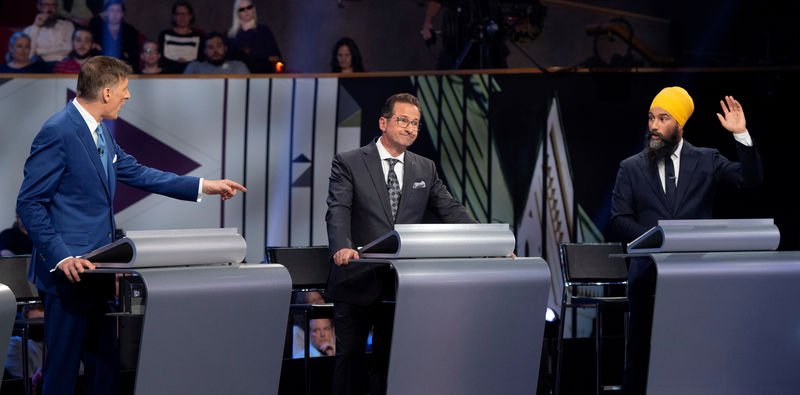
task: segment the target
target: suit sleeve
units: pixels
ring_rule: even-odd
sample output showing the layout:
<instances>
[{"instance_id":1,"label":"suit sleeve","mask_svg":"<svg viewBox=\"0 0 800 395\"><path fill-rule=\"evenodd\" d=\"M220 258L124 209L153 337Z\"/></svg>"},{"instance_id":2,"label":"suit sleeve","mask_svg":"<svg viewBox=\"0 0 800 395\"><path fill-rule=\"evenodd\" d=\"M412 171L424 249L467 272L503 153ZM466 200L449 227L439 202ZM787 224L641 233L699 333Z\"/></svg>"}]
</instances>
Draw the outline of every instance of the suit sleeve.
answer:
<instances>
[{"instance_id":1,"label":"suit sleeve","mask_svg":"<svg viewBox=\"0 0 800 395\"><path fill-rule=\"evenodd\" d=\"M611 227L614 233L625 241L631 241L649 229L635 220L636 206L630 176L630 171L621 163L617 176L614 188L612 193L611 210Z\"/></svg>"},{"instance_id":2,"label":"suit sleeve","mask_svg":"<svg viewBox=\"0 0 800 395\"><path fill-rule=\"evenodd\" d=\"M343 248L353 248L351 229L351 215L354 187L352 173L349 168L343 160L341 154L337 154L332 162L330 179L329 180L329 190L327 202L328 208L326 215L326 220L329 243L329 248L331 255Z\"/></svg>"},{"instance_id":3,"label":"suit sleeve","mask_svg":"<svg viewBox=\"0 0 800 395\"><path fill-rule=\"evenodd\" d=\"M715 150L713 159L715 175L719 181L726 185L738 188L749 187L755 186L761 183L763 179L763 168L760 155L754 145L749 147L737 142L736 146L739 162L732 162L728 160L719 152Z\"/></svg>"},{"instance_id":4,"label":"suit sleeve","mask_svg":"<svg viewBox=\"0 0 800 395\"><path fill-rule=\"evenodd\" d=\"M198 199L198 192L199 178L195 177L179 176L170 172L166 172L155 169L139 164L134 157L128 154L114 142L117 160L114 164L117 178L120 181L128 185L151 192L182 200L195 201Z\"/></svg>"},{"instance_id":5,"label":"suit sleeve","mask_svg":"<svg viewBox=\"0 0 800 395\"><path fill-rule=\"evenodd\" d=\"M33 141L30 154L24 166L24 177L17 201L17 211L38 253L44 256L47 262L51 264L50 269L63 259L71 255L61 236L56 230L48 214L48 210L58 190L66 165L66 153L62 139L62 134L58 133L55 127L50 126L44 128Z\"/></svg>"},{"instance_id":6,"label":"suit sleeve","mask_svg":"<svg viewBox=\"0 0 800 395\"><path fill-rule=\"evenodd\" d=\"M434 213L445 223L478 223L468 213L465 207L451 195L442 181L438 176L438 173L434 164L430 161L430 167L432 184L428 201L428 209Z\"/></svg>"}]
</instances>

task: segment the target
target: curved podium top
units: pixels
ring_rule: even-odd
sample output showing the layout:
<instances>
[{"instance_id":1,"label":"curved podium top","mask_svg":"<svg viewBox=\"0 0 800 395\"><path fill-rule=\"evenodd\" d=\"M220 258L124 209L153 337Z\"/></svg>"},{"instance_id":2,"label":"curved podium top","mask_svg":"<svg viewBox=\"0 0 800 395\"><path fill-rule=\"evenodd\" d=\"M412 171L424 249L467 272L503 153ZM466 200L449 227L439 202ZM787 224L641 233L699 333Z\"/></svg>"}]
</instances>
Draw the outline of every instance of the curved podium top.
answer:
<instances>
[{"instance_id":1,"label":"curved podium top","mask_svg":"<svg viewBox=\"0 0 800 395\"><path fill-rule=\"evenodd\" d=\"M773 219L720 219L718 220L659 220L658 226L652 228L628 244L628 253L692 252L751 251L769 251L777 249L780 241L780 233Z\"/></svg>"},{"instance_id":2,"label":"curved podium top","mask_svg":"<svg viewBox=\"0 0 800 395\"><path fill-rule=\"evenodd\" d=\"M237 263L242 262L246 254L246 242L235 228L216 229L195 229L132 231L127 232L125 237L82 256L102 268L133 268L179 266Z\"/></svg>"},{"instance_id":3,"label":"curved podium top","mask_svg":"<svg viewBox=\"0 0 800 395\"><path fill-rule=\"evenodd\" d=\"M396 224L394 230L387 233L360 249L360 256L367 258L432 258L455 257L483 257L487 256L502 257L509 256L513 251L515 244L514 235L507 224Z\"/></svg>"}]
</instances>

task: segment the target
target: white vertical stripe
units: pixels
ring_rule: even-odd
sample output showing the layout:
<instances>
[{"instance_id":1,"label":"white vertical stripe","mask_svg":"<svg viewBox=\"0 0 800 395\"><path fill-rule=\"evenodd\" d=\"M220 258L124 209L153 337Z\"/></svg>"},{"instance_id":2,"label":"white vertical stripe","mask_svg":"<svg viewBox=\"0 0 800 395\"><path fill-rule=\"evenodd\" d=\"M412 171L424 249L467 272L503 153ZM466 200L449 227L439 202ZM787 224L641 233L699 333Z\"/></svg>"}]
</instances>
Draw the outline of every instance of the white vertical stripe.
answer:
<instances>
[{"instance_id":1,"label":"white vertical stripe","mask_svg":"<svg viewBox=\"0 0 800 395\"><path fill-rule=\"evenodd\" d=\"M248 190L245 204L246 216L244 231L248 248L246 262L256 263L264 261L265 235L264 219L266 214L266 187L267 157L266 153L267 141L267 127L268 123L267 114L270 79L251 79L248 111L247 152L247 177L244 182Z\"/></svg>"},{"instance_id":2,"label":"white vertical stripe","mask_svg":"<svg viewBox=\"0 0 800 395\"><path fill-rule=\"evenodd\" d=\"M336 117L338 86L338 78L324 78L318 80L315 138L314 171L314 194L312 203L311 220L313 224L313 230L312 245L327 245L328 241L325 219L325 214L327 210L327 203L328 185L330 174L330 167L334 153L336 130Z\"/></svg>"},{"instance_id":3,"label":"white vertical stripe","mask_svg":"<svg viewBox=\"0 0 800 395\"><path fill-rule=\"evenodd\" d=\"M228 91L226 129L224 175L227 178L244 184L244 146L246 92L247 80L241 79L229 79L228 84ZM242 233L242 210L245 199L238 195L236 199L230 199L224 202L224 227L235 227Z\"/></svg>"},{"instance_id":4,"label":"white vertical stripe","mask_svg":"<svg viewBox=\"0 0 800 395\"><path fill-rule=\"evenodd\" d=\"M272 84L272 94L270 104L269 132L268 179L267 206L268 214L266 229L266 241L269 246L288 246L289 197L290 183L289 174L291 155L291 128L292 90L293 81L289 79L273 79Z\"/></svg>"},{"instance_id":5,"label":"white vertical stripe","mask_svg":"<svg viewBox=\"0 0 800 395\"><path fill-rule=\"evenodd\" d=\"M302 155L309 159L313 159L311 154L312 150L315 83L315 79L302 78L295 80L294 113L292 156L292 161ZM311 194L310 186L304 187L292 187L291 219L291 236L290 241L292 246L310 246L310 216L311 208L310 204ZM311 163L296 163L292 162L292 184L306 171L311 167Z\"/></svg>"}]
</instances>

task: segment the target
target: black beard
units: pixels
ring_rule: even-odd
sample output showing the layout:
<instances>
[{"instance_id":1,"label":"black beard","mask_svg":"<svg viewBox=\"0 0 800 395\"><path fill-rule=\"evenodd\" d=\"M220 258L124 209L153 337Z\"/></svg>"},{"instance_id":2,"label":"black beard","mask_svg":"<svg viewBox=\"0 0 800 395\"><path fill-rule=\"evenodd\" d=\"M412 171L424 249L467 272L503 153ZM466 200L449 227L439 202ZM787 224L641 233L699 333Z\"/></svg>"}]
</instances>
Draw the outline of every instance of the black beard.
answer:
<instances>
[{"instance_id":1,"label":"black beard","mask_svg":"<svg viewBox=\"0 0 800 395\"><path fill-rule=\"evenodd\" d=\"M208 62L213 65L215 66L219 66L223 64L225 62L225 58L224 57L217 60L209 59Z\"/></svg>"},{"instance_id":2,"label":"black beard","mask_svg":"<svg viewBox=\"0 0 800 395\"><path fill-rule=\"evenodd\" d=\"M672 155L677 147L679 142L678 137L678 131L676 126L671 138L665 138L660 132L648 130L645 135L645 143L644 154L646 159L655 162ZM654 134L658 135L661 138L654 140L650 137Z\"/></svg>"},{"instance_id":3,"label":"black beard","mask_svg":"<svg viewBox=\"0 0 800 395\"><path fill-rule=\"evenodd\" d=\"M54 27L58 19L57 15L54 15L50 17L43 23L42 27L50 28Z\"/></svg>"},{"instance_id":4,"label":"black beard","mask_svg":"<svg viewBox=\"0 0 800 395\"><path fill-rule=\"evenodd\" d=\"M80 60L86 59L86 58L90 57L91 51L86 52L85 54L81 55L74 51L72 51L70 55L74 58Z\"/></svg>"}]
</instances>

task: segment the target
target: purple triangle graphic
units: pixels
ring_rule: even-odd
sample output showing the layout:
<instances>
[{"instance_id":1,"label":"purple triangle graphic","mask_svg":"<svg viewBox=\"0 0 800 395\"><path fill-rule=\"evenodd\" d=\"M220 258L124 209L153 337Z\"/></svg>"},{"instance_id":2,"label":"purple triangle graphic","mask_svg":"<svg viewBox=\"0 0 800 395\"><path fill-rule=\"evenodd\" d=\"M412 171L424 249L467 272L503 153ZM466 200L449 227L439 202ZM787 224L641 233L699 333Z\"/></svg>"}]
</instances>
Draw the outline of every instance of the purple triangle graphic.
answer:
<instances>
[{"instance_id":1,"label":"purple triangle graphic","mask_svg":"<svg viewBox=\"0 0 800 395\"><path fill-rule=\"evenodd\" d=\"M194 161L145 132L122 119L122 118L112 121L103 121L107 128L114 137L117 143L127 153L135 157L140 164L160 170L172 172L179 175L184 175L200 167L200 164ZM119 212L148 196L150 192L131 187L122 183L117 182L114 200L114 212ZM75 97L75 92L68 89L68 101Z\"/></svg>"}]
</instances>

